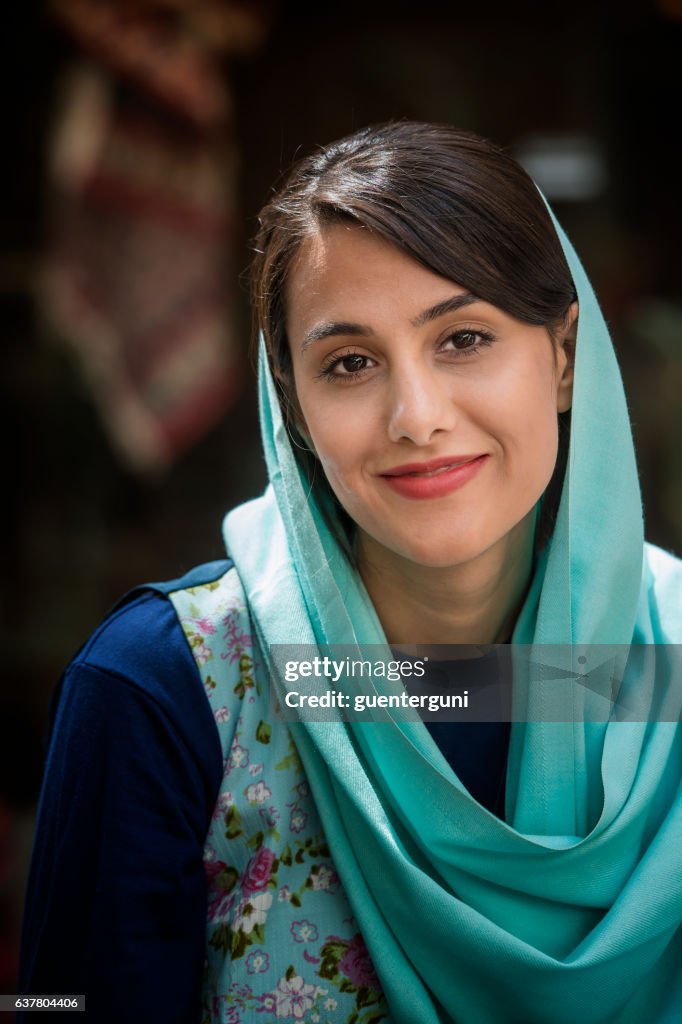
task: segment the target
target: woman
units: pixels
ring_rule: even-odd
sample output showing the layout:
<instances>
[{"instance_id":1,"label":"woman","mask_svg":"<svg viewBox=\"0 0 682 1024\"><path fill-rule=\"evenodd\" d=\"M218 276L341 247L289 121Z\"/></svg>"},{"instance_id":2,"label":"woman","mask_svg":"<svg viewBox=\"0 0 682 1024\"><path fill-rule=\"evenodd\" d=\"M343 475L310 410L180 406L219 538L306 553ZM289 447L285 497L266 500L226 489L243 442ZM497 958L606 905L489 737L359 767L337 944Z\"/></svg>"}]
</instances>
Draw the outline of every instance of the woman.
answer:
<instances>
[{"instance_id":1,"label":"woman","mask_svg":"<svg viewBox=\"0 0 682 1024\"><path fill-rule=\"evenodd\" d=\"M381 722L286 720L271 707L268 672L276 667L278 645L344 645L467 644L550 644L589 660L589 646L680 643L681 562L643 542L639 489L621 380L604 323L583 269L531 181L509 156L477 137L443 126L405 122L365 129L301 162L262 213L253 278L259 329L261 421L271 484L264 497L228 513L224 530L230 562L202 567L182 580L130 594L79 653L63 679L55 714L36 842L23 945L23 989L84 991L99 1019L199 1020L203 960L203 1020L233 1022L278 1019L341 1022L610 1022L674 1021L682 1014L682 802L678 793L682 737L672 722L548 721L536 713L543 689L531 678L526 723L428 728L408 714L390 712ZM341 674L339 689L351 693L355 681Z\"/></svg>"}]
</instances>

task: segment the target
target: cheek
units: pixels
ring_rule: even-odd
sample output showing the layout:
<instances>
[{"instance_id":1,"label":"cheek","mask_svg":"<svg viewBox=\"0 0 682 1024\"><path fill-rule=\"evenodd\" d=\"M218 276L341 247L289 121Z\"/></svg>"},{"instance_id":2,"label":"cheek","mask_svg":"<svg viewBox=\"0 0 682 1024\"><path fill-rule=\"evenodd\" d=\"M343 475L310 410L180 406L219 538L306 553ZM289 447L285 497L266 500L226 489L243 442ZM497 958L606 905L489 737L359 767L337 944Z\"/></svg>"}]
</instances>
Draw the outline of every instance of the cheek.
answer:
<instances>
[{"instance_id":1,"label":"cheek","mask_svg":"<svg viewBox=\"0 0 682 1024\"><path fill-rule=\"evenodd\" d=\"M333 402L321 403L317 395L309 396L304 392L299 398L306 426L306 430L311 439L318 459L332 488L338 495L340 491L354 491L362 472L362 467L366 458L368 445L375 434L365 414L353 415L345 408L341 414Z\"/></svg>"},{"instance_id":2,"label":"cheek","mask_svg":"<svg viewBox=\"0 0 682 1024\"><path fill-rule=\"evenodd\" d=\"M497 417L500 428L498 436L507 458L507 469L515 473L520 482L527 482L543 489L554 469L558 447L558 429L556 399L551 373L546 369L531 367L516 386L508 389L501 395L502 401L497 407Z\"/></svg>"},{"instance_id":3,"label":"cheek","mask_svg":"<svg viewBox=\"0 0 682 1024\"><path fill-rule=\"evenodd\" d=\"M349 425L340 430L337 425L327 430L310 430L316 453L329 483L341 501L346 504L359 489L362 474L364 443L362 432Z\"/></svg>"}]
</instances>

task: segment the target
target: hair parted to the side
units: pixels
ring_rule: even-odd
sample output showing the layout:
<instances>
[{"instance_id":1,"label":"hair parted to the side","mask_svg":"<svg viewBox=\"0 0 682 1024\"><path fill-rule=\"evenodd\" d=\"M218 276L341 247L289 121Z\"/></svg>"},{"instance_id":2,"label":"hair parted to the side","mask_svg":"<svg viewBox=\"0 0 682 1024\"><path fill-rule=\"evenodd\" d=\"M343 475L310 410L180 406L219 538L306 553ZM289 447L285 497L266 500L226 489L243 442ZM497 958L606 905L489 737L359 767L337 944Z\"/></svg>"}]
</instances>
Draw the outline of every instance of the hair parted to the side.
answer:
<instances>
[{"instance_id":1,"label":"hair parted to the side","mask_svg":"<svg viewBox=\"0 0 682 1024\"><path fill-rule=\"evenodd\" d=\"M508 153L479 136L443 124L397 121L364 128L297 162L260 214L251 267L251 285L256 331L263 334L271 370L277 384L284 418L306 472L317 486L324 486L324 475L295 428L297 408L286 322L285 295L288 273L304 240L335 222L356 223L376 233L422 265L525 323L546 326L550 334L564 324L576 292L564 254L544 201L530 177ZM537 543L544 546L553 530L566 463L570 430L570 412L559 415L559 451L554 475L544 496Z\"/></svg>"}]
</instances>

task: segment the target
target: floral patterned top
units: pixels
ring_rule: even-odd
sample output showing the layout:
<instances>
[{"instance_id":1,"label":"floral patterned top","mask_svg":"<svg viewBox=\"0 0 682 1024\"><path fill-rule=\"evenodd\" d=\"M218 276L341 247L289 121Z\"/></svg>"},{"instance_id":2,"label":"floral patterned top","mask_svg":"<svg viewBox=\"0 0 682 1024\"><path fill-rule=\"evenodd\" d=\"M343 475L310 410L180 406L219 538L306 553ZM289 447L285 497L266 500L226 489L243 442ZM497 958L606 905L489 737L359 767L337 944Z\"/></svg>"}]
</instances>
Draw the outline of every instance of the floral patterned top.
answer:
<instances>
[{"instance_id":1,"label":"floral patterned top","mask_svg":"<svg viewBox=\"0 0 682 1024\"><path fill-rule=\"evenodd\" d=\"M224 774L205 845L204 862L208 885L207 954L203 992L203 1024L252 1024L273 1019L326 1024L377 1024L391 1020L380 984L338 876L304 772L287 724L268 713L270 695L259 691L254 672L254 648L245 597L235 568L231 568L218 580L169 594L193 653L217 724L224 756Z\"/></svg>"}]
</instances>

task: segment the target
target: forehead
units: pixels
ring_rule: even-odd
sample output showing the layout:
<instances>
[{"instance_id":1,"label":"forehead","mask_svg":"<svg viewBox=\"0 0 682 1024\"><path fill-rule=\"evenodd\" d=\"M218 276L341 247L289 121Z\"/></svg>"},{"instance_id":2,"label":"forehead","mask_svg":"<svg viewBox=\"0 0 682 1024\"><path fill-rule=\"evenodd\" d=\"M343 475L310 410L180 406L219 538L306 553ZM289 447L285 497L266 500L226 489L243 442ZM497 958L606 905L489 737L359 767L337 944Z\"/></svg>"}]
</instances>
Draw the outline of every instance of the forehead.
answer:
<instances>
[{"instance_id":1,"label":"forehead","mask_svg":"<svg viewBox=\"0 0 682 1024\"><path fill-rule=\"evenodd\" d=\"M365 319L372 311L376 316L391 313L409 318L430 303L435 303L464 290L460 286L424 267L396 246L362 226L336 224L322 229L306 239L299 250L289 272L286 288L287 325L294 330L309 326L308 322L318 316L352 318L354 312Z\"/></svg>"}]
</instances>

